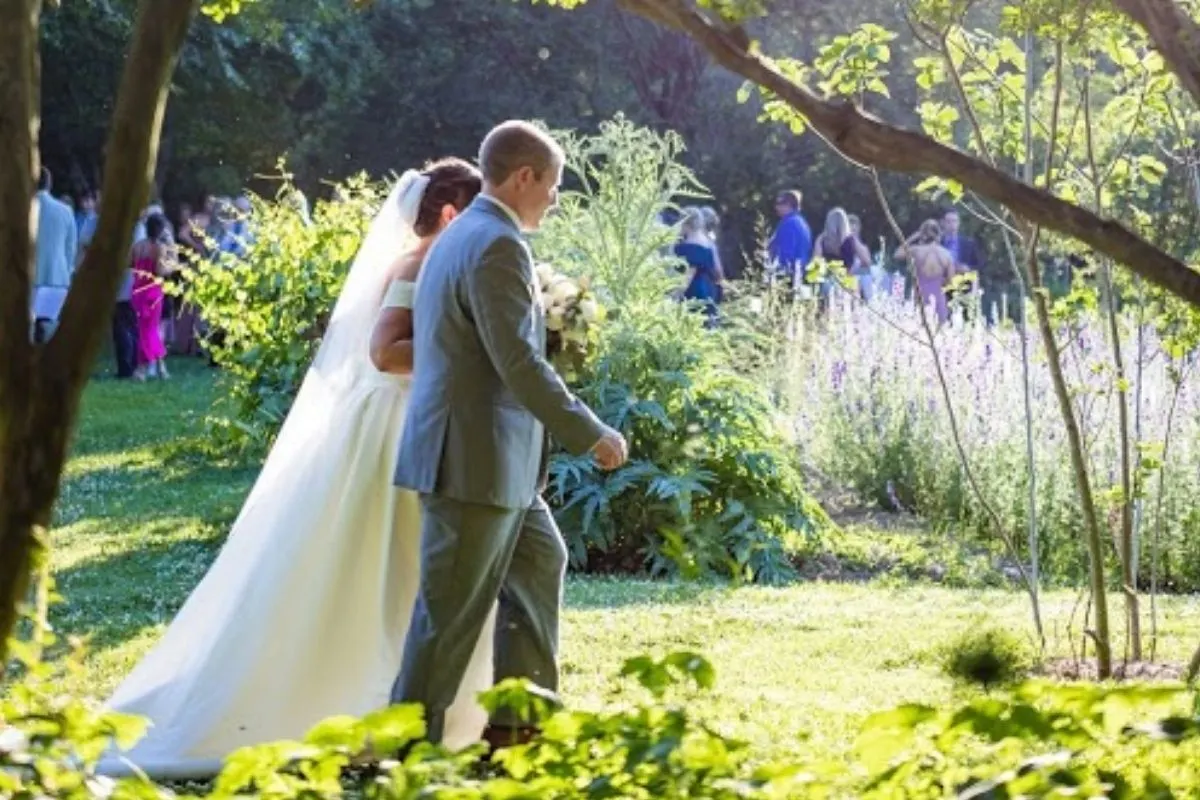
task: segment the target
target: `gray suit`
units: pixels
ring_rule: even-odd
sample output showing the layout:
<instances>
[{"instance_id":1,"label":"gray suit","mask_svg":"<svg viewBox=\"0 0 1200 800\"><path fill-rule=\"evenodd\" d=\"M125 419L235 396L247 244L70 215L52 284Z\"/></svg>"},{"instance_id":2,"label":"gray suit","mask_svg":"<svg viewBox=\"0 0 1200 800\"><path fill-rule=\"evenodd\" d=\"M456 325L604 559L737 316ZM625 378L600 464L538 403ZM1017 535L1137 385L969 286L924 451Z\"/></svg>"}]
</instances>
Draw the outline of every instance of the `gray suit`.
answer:
<instances>
[{"instance_id":1,"label":"gray suit","mask_svg":"<svg viewBox=\"0 0 1200 800\"><path fill-rule=\"evenodd\" d=\"M420 584L401 671L391 693L393 702L420 702L426 707L430 739L440 741L445 710L451 705L493 603L498 599L495 678L525 677L551 694L557 691L557 637L566 549L549 509L537 493L544 437L548 432L572 453L585 453L599 441L605 428L587 406L573 396L545 359L544 318L528 246L504 209L481 196L441 234L424 263L414 304L414 370L407 418L400 447L394 483L420 493L423 513ZM518 721L503 715L492 722L511 725Z\"/></svg>"}]
</instances>

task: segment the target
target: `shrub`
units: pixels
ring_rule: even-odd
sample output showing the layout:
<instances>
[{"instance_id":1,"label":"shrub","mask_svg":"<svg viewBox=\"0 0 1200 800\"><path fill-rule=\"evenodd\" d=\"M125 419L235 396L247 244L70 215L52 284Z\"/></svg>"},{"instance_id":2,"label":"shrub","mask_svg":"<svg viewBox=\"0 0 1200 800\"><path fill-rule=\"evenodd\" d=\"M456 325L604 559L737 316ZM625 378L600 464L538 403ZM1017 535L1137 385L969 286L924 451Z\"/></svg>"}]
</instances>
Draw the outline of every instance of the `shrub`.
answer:
<instances>
[{"instance_id":1,"label":"shrub","mask_svg":"<svg viewBox=\"0 0 1200 800\"><path fill-rule=\"evenodd\" d=\"M324 320L328 319L367 227L382 200L381 188L358 178L336 189L334 198L316 203L310 220L296 210L292 187L284 185L276 202L255 198L252 222L255 236L244 258L229 256L200 264L188 271L189 297L213 331L221 334L208 342L220 370L221 397L206 421L208 432L207 447L221 454L260 455L273 443L320 342Z\"/></svg>"},{"instance_id":2,"label":"shrub","mask_svg":"<svg viewBox=\"0 0 1200 800\"><path fill-rule=\"evenodd\" d=\"M1193 797L1200 782L1200 717L1196 713L1196 696L1178 686L1084 686L1033 682L1022 685L1006 695L977 699L939 709L922 705L907 705L871 716L864 724L856 749L856 761L871 777L856 788L854 796L869 798L916 798L1100 797L1121 800Z\"/></svg>"},{"instance_id":3,"label":"shrub","mask_svg":"<svg viewBox=\"0 0 1200 800\"><path fill-rule=\"evenodd\" d=\"M631 444L632 462L611 474L601 474L587 458L574 459L559 453L552 463L552 487L575 566L598 571L648 571L652 574L720 575L775 582L792 576L791 558L828 520L805 492L786 431L779 425L769 391L740 372L737 356L754 332L738 325L708 330L701 315L667 297L680 280L669 252L676 232L657 221L677 198L702 191L689 171L676 161L682 146L674 135L661 136L621 119L603 125L595 137L567 136L568 170L578 188L564 194L561 210L534 243L539 256L565 272L589 278L610 313L610 321L600 329L598 346L574 383L578 392L609 424L625 433Z\"/></svg>"},{"instance_id":4,"label":"shrub","mask_svg":"<svg viewBox=\"0 0 1200 800\"><path fill-rule=\"evenodd\" d=\"M949 676L965 683L982 686L986 688L1012 684L1024 678L1033 664L1028 644L1008 630L987 626L973 626L942 647L942 669Z\"/></svg>"},{"instance_id":5,"label":"shrub","mask_svg":"<svg viewBox=\"0 0 1200 800\"><path fill-rule=\"evenodd\" d=\"M791 558L826 521L822 511L807 495L784 433L780 430L765 390L721 364L720 342L703 330L699 316L669 305L655 317L624 319L605 330L599 352L580 380L579 393L609 423L627 435L634 457L628 465L608 475L598 471L588 458L557 457L552 466L553 485L574 563L599 571L639 569L644 562L652 574L715 574L773 582L792 576Z\"/></svg>"}]
</instances>

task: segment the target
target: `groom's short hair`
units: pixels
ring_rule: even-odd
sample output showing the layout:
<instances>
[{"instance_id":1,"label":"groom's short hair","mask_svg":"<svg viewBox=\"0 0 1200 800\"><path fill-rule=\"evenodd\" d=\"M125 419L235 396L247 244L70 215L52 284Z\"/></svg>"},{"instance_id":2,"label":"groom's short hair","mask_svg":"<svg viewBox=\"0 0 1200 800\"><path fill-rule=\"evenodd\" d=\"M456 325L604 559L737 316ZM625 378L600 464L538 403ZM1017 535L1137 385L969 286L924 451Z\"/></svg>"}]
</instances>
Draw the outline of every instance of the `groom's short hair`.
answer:
<instances>
[{"instance_id":1,"label":"groom's short hair","mask_svg":"<svg viewBox=\"0 0 1200 800\"><path fill-rule=\"evenodd\" d=\"M494 186L504 183L513 173L523 167L531 167L539 181L547 170L559 168L565 161L565 155L561 147L550 135L529 122L515 120L502 123L493 129L485 138L481 146L479 158L480 168L485 180Z\"/></svg>"}]
</instances>

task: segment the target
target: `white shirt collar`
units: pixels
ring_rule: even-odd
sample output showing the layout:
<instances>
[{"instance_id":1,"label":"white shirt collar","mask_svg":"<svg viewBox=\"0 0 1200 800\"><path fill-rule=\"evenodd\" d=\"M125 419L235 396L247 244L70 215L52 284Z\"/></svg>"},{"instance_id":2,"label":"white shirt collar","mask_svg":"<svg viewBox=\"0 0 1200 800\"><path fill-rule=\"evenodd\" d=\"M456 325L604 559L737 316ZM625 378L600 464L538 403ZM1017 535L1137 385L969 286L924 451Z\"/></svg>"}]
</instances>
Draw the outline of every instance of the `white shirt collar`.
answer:
<instances>
[{"instance_id":1,"label":"white shirt collar","mask_svg":"<svg viewBox=\"0 0 1200 800\"><path fill-rule=\"evenodd\" d=\"M519 231L523 231L523 226L519 217L514 210L502 201L492 195L484 193L481 196L496 206L508 216Z\"/></svg>"}]
</instances>

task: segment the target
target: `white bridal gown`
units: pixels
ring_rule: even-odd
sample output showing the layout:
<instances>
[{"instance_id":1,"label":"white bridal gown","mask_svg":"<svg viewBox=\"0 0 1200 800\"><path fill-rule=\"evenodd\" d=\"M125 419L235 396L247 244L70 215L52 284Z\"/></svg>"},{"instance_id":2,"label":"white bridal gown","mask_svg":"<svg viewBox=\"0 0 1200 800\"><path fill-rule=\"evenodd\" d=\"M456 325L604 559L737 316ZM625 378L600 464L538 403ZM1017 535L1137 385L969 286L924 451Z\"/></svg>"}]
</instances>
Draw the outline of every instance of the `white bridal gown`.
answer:
<instances>
[{"instance_id":1,"label":"white bridal gown","mask_svg":"<svg viewBox=\"0 0 1200 800\"><path fill-rule=\"evenodd\" d=\"M361 715L386 706L399 666L419 578L419 506L415 494L392 487L394 461L406 410L408 380L384 375L360 363L347 370L347 346L366 361L363 329L368 332L379 307L378 266L365 276L357 262L321 351L222 552L155 647L118 688L108 705L112 710L148 717L153 725L144 740L130 751L105 758L100 771L113 775L128 772L130 763L158 778L215 775L223 758L239 747L284 739L300 739L318 721L334 715ZM478 741L487 720L475 697L492 684L494 611L476 649L456 702L447 715L444 743L457 748ZM358 259L389 248L377 241L382 212ZM387 202L403 208L404 193L416 191L407 174ZM347 312L369 317L335 331ZM394 232L384 231L384 244L396 246Z\"/></svg>"}]
</instances>

